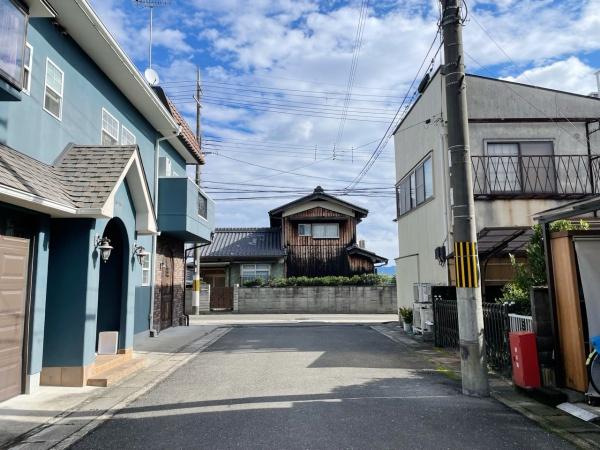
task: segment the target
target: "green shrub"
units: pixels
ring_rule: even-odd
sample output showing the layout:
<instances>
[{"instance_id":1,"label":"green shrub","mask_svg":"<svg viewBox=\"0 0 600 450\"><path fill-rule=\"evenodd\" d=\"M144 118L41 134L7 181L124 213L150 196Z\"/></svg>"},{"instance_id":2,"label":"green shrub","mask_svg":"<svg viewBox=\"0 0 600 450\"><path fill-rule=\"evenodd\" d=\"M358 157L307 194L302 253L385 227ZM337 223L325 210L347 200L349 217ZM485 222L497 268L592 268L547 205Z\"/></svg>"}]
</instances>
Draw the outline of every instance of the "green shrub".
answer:
<instances>
[{"instance_id":1,"label":"green shrub","mask_svg":"<svg viewBox=\"0 0 600 450\"><path fill-rule=\"evenodd\" d=\"M412 308L400 307L399 309L399 313L404 323L411 324L413 323L413 312Z\"/></svg>"},{"instance_id":2,"label":"green shrub","mask_svg":"<svg viewBox=\"0 0 600 450\"><path fill-rule=\"evenodd\" d=\"M510 255L511 263L515 271L515 275L512 281L506 284L502 290L502 296L497 302L513 305L511 309L516 313L525 314L531 314L529 295L530 289L535 286L543 286L547 285L545 256L543 238L543 230L540 224L533 226L533 235L526 248L527 263L518 263L514 255ZM567 220L558 220L550 224L550 231L554 232L578 230L589 230L589 223L581 219L577 224Z\"/></svg>"},{"instance_id":3,"label":"green shrub","mask_svg":"<svg viewBox=\"0 0 600 450\"><path fill-rule=\"evenodd\" d=\"M257 279L245 281L243 284L244 287L261 287L265 285L265 281L263 279L257 278Z\"/></svg>"},{"instance_id":4,"label":"green shrub","mask_svg":"<svg viewBox=\"0 0 600 450\"><path fill-rule=\"evenodd\" d=\"M361 275L355 275L350 277L342 276L306 277L306 276L282 278L274 278L265 283L260 280L255 280L244 283L245 287L263 286L270 287L285 287L308 286L369 286L376 285L395 284L395 277L386 275L365 274ZM263 284L256 284L260 281Z\"/></svg>"}]
</instances>

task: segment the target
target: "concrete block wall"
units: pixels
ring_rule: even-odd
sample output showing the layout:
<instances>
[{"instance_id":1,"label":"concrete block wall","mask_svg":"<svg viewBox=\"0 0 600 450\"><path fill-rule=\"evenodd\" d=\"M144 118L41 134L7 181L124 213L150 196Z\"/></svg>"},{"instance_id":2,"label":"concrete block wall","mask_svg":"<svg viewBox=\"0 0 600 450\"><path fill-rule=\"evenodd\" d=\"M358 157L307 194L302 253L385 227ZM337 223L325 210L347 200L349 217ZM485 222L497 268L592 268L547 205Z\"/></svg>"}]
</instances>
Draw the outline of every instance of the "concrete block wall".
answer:
<instances>
[{"instance_id":1,"label":"concrete block wall","mask_svg":"<svg viewBox=\"0 0 600 450\"><path fill-rule=\"evenodd\" d=\"M354 313L358 314L397 313L396 287L392 285L387 286L338 286L332 287L326 286L304 287L264 288L252 288L236 287L234 291L234 309L241 313Z\"/></svg>"}]
</instances>

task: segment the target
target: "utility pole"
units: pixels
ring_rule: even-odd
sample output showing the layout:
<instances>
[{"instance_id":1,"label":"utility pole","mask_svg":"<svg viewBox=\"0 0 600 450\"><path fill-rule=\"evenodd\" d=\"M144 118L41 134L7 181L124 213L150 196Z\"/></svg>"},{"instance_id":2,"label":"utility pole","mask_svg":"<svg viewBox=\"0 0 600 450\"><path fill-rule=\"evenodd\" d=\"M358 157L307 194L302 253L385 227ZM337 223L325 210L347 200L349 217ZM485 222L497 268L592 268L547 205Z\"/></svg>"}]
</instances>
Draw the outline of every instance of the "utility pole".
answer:
<instances>
[{"instance_id":1,"label":"utility pole","mask_svg":"<svg viewBox=\"0 0 600 450\"><path fill-rule=\"evenodd\" d=\"M450 183L453 199L452 209L454 222L453 229L454 248L461 364L463 394L475 396L489 396L489 391L485 355L484 329L477 243L469 141L468 118L462 35L461 0L441 0L442 8L442 22L445 63L442 69L445 76L448 140L451 166L450 171Z\"/></svg>"},{"instance_id":2,"label":"utility pole","mask_svg":"<svg viewBox=\"0 0 600 450\"><path fill-rule=\"evenodd\" d=\"M201 286L200 277L200 248L196 248L194 251L194 272L192 290L192 314L196 315L200 313L200 290ZM196 107L196 138L200 146L202 152L200 121L201 111L201 93L202 95L200 80L200 70L197 66L196 77L196 91L195 95ZM201 179L201 168L200 164L197 164L195 170L195 183L200 187Z\"/></svg>"}]
</instances>

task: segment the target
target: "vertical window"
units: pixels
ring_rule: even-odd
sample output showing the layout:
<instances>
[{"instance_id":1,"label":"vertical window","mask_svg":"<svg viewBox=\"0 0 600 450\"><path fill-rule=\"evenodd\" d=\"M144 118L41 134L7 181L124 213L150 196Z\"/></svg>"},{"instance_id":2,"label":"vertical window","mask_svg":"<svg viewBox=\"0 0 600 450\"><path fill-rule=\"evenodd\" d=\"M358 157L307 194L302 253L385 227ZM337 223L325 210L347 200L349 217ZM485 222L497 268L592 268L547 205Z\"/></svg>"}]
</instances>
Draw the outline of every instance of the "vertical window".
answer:
<instances>
[{"instance_id":1,"label":"vertical window","mask_svg":"<svg viewBox=\"0 0 600 450\"><path fill-rule=\"evenodd\" d=\"M519 145L516 143L489 143L487 146L487 152L489 157L487 163L488 183L492 192L521 191L521 183L519 171Z\"/></svg>"},{"instance_id":2,"label":"vertical window","mask_svg":"<svg viewBox=\"0 0 600 450\"><path fill-rule=\"evenodd\" d=\"M28 17L25 11L20 7L18 3L12 0L0 0L0 75L16 87L21 89L23 81L23 69L27 23Z\"/></svg>"},{"instance_id":3,"label":"vertical window","mask_svg":"<svg viewBox=\"0 0 600 450\"><path fill-rule=\"evenodd\" d=\"M311 236L311 224L299 224L298 227L298 235L301 236Z\"/></svg>"},{"instance_id":4,"label":"vertical window","mask_svg":"<svg viewBox=\"0 0 600 450\"><path fill-rule=\"evenodd\" d=\"M199 192L198 193L198 200L197 198L198 204L198 215L206 219L207 217L207 198Z\"/></svg>"},{"instance_id":5,"label":"vertical window","mask_svg":"<svg viewBox=\"0 0 600 450\"><path fill-rule=\"evenodd\" d=\"M410 208L414 208L416 205L416 179L415 174L413 171L410 176Z\"/></svg>"},{"instance_id":6,"label":"vertical window","mask_svg":"<svg viewBox=\"0 0 600 450\"><path fill-rule=\"evenodd\" d=\"M122 126L121 135L121 145L133 145L136 143L136 139L135 135L124 126Z\"/></svg>"},{"instance_id":7,"label":"vertical window","mask_svg":"<svg viewBox=\"0 0 600 450\"><path fill-rule=\"evenodd\" d=\"M118 145L119 141L119 124L118 120L107 111L103 107L102 112L102 125L101 140L101 144L109 146L112 145Z\"/></svg>"},{"instance_id":8,"label":"vertical window","mask_svg":"<svg viewBox=\"0 0 600 450\"><path fill-rule=\"evenodd\" d=\"M416 186L416 204L422 204L425 199L425 187L424 174L423 165L419 165L415 170Z\"/></svg>"},{"instance_id":9,"label":"vertical window","mask_svg":"<svg viewBox=\"0 0 600 450\"><path fill-rule=\"evenodd\" d=\"M432 165L432 161L431 156L425 160L423 164L424 179L425 187L424 185L425 195L424 194L426 200L433 196L433 180Z\"/></svg>"},{"instance_id":10,"label":"vertical window","mask_svg":"<svg viewBox=\"0 0 600 450\"><path fill-rule=\"evenodd\" d=\"M63 91L64 83L64 73L51 60L47 59L46 66L45 84L44 105L44 110L60 120L62 119Z\"/></svg>"},{"instance_id":11,"label":"vertical window","mask_svg":"<svg viewBox=\"0 0 600 450\"><path fill-rule=\"evenodd\" d=\"M142 274L142 286L149 286L150 284L151 259L151 255L149 255L144 258L143 257Z\"/></svg>"},{"instance_id":12,"label":"vertical window","mask_svg":"<svg viewBox=\"0 0 600 450\"><path fill-rule=\"evenodd\" d=\"M27 42L25 49L24 65L23 84L23 92L28 95L30 94L32 64L33 60L33 47Z\"/></svg>"}]
</instances>

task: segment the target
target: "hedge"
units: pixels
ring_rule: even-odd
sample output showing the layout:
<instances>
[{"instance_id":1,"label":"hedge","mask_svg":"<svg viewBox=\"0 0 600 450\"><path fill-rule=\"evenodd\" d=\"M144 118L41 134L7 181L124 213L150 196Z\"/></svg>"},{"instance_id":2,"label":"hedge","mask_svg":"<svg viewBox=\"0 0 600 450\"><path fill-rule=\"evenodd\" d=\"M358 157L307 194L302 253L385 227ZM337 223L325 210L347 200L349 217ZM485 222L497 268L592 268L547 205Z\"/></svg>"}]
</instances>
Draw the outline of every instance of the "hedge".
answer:
<instances>
[{"instance_id":1,"label":"hedge","mask_svg":"<svg viewBox=\"0 0 600 450\"><path fill-rule=\"evenodd\" d=\"M395 284L395 277L387 275L364 274L362 275L355 275L351 277L341 276L307 277L299 277L277 278L271 279L266 281L261 279L247 281L243 283L243 287L285 287L308 286L367 286Z\"/></svg>"}]
</instances>

